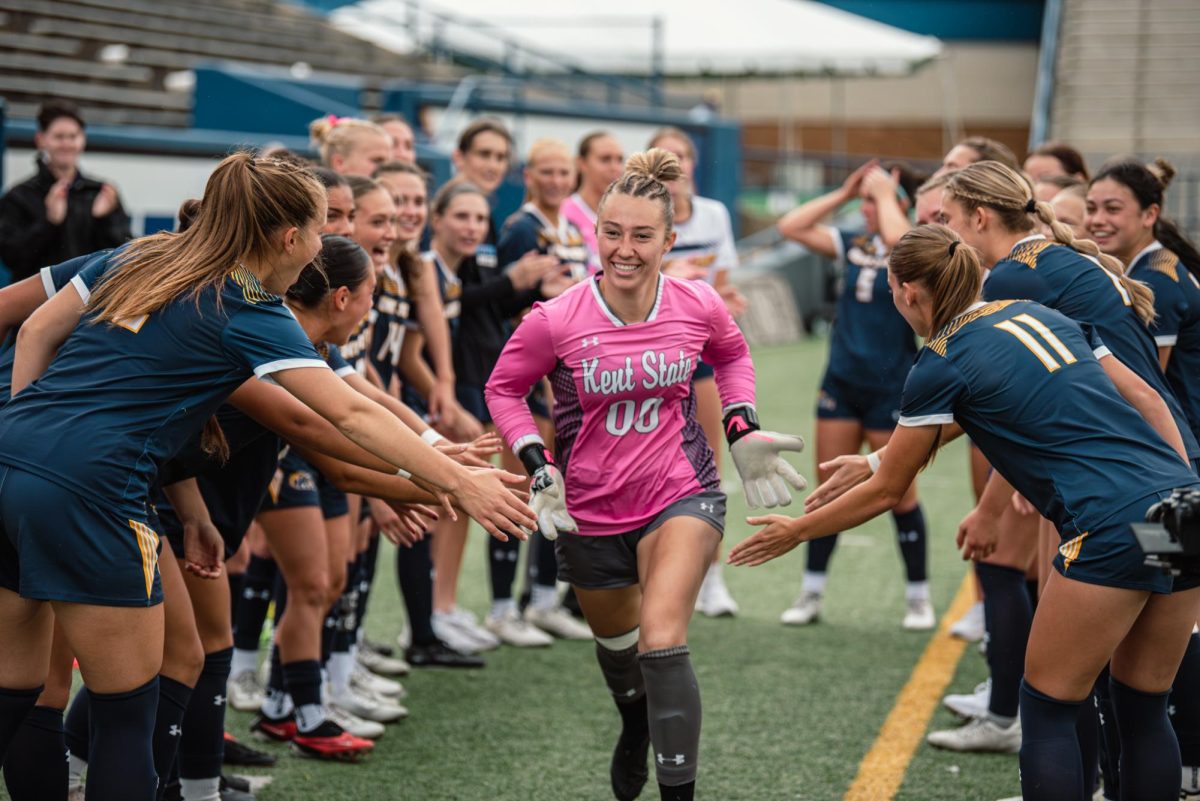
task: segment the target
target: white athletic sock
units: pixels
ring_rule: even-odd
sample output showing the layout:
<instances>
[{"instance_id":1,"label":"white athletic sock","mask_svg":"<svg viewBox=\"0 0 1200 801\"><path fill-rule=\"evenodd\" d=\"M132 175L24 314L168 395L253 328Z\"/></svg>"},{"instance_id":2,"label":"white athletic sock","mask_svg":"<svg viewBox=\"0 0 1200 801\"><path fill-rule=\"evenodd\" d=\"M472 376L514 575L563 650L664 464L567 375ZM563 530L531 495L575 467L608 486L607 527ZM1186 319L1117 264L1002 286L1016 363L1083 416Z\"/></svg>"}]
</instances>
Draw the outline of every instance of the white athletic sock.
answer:
<instances>
[{"instance_id":1,"label":"white athletic sock","mask_svg":"<svg viewBox=\"0 0 1200 801\"><path fill-rule=\"evenodd\" d=\"M929 600L930 596L929 581L923 581L921 582L908 582L906 585L906 601L923 600Z\"/></svg>"},{"instance_id":2,"label":"white athletic sock","mask_svg":"<svg viewBox=\"0 0 1200 801\"><path fill-rule=\"evenodd\" d=\"M558 596L557 587L553 585L547 586L539 584L534 584L531 590L531 597L530 602L532 607L540 611L546 611L554 609L558 604Z\"/></svg>"},{"instance_id":3,"label":"white athletic sock","mask_svg":"<svg viewBox=\"0 0 1200 801\"><path fill-rule=\"evenodd\" d=\"M827 579L827 574L809 571L805 571L803 575L802 586L802 591L806 593L810 593L818 595L823 595L825 591Z\"/></svg>"},{"instance_id":4,"label":"white athletic sock","mask_svg":"<svg viewBox=\"0 0 1200 801\"><path fill-rule=\"evenodd\" d=\"M219 790L220 776L211 778L197 779L180 779L181 790L183 801L220 801L220 794Z\"/></svg>"},{"instance_id":5,"label":"white athletic sock","mask_svg":"<svg viewBox=\"0 0 1200 801\"><path fill-rule=\"evenodd\" d=\"M1016 719L1015 717L1003 716L995 714L989 711L987 714L987 720L997 726L1003 729L1007 729L1012 726Z\"/></svg>"},{"instance_id":6,"label":"white athletic sock","mask_svg":"<svg viewBox=\"0 0 1200 801\"><path fill-rule=\"evenodd\" d=\"M311 732L322 724L327 719L327 714L323 705L317 704L307 704L296 708L295 713L297 726L300 732L305 733Z\"/></svg>"},{"instance_id":7,"label":"white athletic sock","mask_svg":"<svg viewBox=\"0 0 1200 801\"><path fill-rule=\"evenodd\" d=\"M353 672L354 662L353 658L349 652L331 652L326 668L328 675L328 682L334 694L339 695L348 691L351 673Z\"/></svg>"},{"instance_id":8,"label":"white athletic sock","mask_svg":"<svg viewBox=\"0 0 1200 801\"><path fill-rule=\"evenodd\" d=\"M1190 794L1200 793L1200 767L1183 765L1182 770L1182 790Z\"/></svg>"},{"instance_id":9,"label":"white athletic sock","mask_svg":"<svg viewBox=\"0 0 1200 801\"><path fill-rule=\"evenodd\" d=\"M244 672L257 670L258 664L258 654L257 650L247 650L235 649L232 658L230 676L235 677Z\"/></svg>"},{"instance_id":10,"label":"white athletic sock","mask_svg":"<svg viewBox=\"0 0 1200 801\"><path fill-rule=\"evenodd\" d=\"M261 710L263 715L268 718L275 720L280 720L287 717L294 710L294 703L288 693L271 690L268 691Z\"/></svg>"},{"instance_id":11,"label":"white athletic sock","mask_svg":"<svg viewBox=\"0 0 1200 801\"><path fill-rule=\"evenodd\" d=\"M68 787L83 787L82 778L87 769L88 762L72 754L68 754Z\"/></svg>"},{"instance_id":12,"label":"white athletic sock","mask_svg":"<svg viewBox=\"0 0 1200 801\"><path fill-rule=\"evenodd\" d=\"M494 599L491 604L491 616L495 619L499 620L511 614L515 614L517 606L515 598L507 598L505 599Z\"/></svg>"}]
</instances>

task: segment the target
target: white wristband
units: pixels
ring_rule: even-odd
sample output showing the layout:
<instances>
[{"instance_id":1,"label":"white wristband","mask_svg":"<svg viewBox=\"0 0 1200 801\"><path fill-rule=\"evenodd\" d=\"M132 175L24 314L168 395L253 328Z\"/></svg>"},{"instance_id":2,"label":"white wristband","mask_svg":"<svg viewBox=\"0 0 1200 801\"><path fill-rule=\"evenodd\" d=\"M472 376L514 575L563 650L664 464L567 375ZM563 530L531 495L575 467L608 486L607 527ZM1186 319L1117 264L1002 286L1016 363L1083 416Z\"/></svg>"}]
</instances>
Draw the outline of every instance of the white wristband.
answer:
<instances>
[{"instance_id":1,"label":"white wristband","mask_svg":"<svg viewBox=\"0 0 1200 801\"><path fill-rule=\"evenodd\" d=\"M395 474L396 475L402 478L409 479L413 475L408 471L402 468L398 468Z\"/></svg>"},{"instance_id":2,"label":"white wristband","mask_svg":"<svg viewBox=\"0 0 1200 801\"><path fill-rule=\"evenodd\" d=\"M429 428L421 433L421 439L428 444L432 446L439 442L443 439L442 435L432 428Z\"/></svg>"},{"instance_id":3,"label":"white wristband","mask_svg":"<svg viewBox=\"0 0 1200 801\"><path fill-rule=\"evenodd\" d=\"M877 452L871 452L866 455L867 463L872 474L876 473L879 468L881 460Z\"/></svg>"}]
</instances>

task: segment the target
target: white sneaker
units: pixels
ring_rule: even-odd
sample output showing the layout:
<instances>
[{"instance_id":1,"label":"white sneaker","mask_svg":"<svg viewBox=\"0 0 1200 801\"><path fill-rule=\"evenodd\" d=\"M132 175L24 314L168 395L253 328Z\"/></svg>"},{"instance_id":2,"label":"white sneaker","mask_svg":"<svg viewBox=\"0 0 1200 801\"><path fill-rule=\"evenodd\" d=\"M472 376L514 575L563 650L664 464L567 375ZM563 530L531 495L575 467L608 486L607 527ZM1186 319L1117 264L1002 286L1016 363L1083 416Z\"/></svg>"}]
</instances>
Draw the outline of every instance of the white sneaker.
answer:
<instances>
[{"instance_id":1,"label":"white sneaker","mask_svg":"<svg viewBox=\"0 0 1200 801\"><path fill-rule=\"evenodd\" d=\"M402 659L385 655L376 650L372 644L365 641L358 647L357 658L358 663L368 670L381 676L400 676L407 675L411 669L408 663Z\"/></svg>"},{"instance_id":2,"label":"white sneaker","mask_svg":"<svg viewBox=\"0 0 1200 801\"><path fill-rule=\"evenodd\" d=\"M484 651L496 649L500 646L501 642L495 635L480 624L474 613L459 607L454 607L447 615L450 622L469 638L476 642L479 650Z\"/></svg>"},{"instance_id":3,"label":"white sneaker","mask_svg":"<svg viewBox=\"0 0 1200 801\"><path fill-rule=\"evenodd\" d=\"M265 699L265 687L256 670L245 670L235 676L231 676L227 683L227 698L229 706L239 711L248 712L256 712L260 710Z\"/></svg>"},{"instance_id":4,"label":"white sneaker","mask_svg":"<svg viewBox=\"0 0 1200 801\"><path fill-rule=\"evenodd\" d=\"M932 630L936 624L936 616L930 600L926 598L916 598L907 601L906 613L902 622L902 626L905 630L914 631L923 631Z\"/></svg>"},{"instance_id":5,"label":"white sneaker","mask_svg":"<svg viewBox=\"0 0 1200 801\"><path fill-rule=\"evenodd\" d=\"M365 720L349 713L345 710L330 704L326 709L327 718L338 725L349 734L357 737L374 740L382 736L386 729L381 723Z\"/></svg>"},{"instance_id":6,"label":"white sneaker","mask_svg":"<svg viewBox=\"0 0 1200 801\"><path fill-rule=\"evenodd\" d=\"M469 636L451 621L445 613L433 613L431 621L431 626L437 638L450 648L463 654L476 654L483 650L477 640Z\"/></svg>"},{"instance_id":7,"label":"white sneaker","mask_svg":"<svg viewBox=\"0 0 1200 801\"><path fill-rule=\"evenodd\" d=\"M982 601L978 601L969 608L967 612L950 626L949 633L956 638L971 642L978 642L983 639L985 631L983 607Z\"/></svg>"},{"instance_id":8,"label":"white sneaker","mask_svg":"<svg viewBox=\"0 0 1200 801\"><path fill-rule=\"evenodd\" d=\"M351 688L341 692L330 692L327 696L327 705L341 710L361 719L378 723L393 723L408 716L408 709L395 702L376 695Z\"/></svg>"},{"instance_id":9,"label":"white sneaker","mask_svg":"<svg viewBox=\"0 0 1200 801\"><path fill-rule=\"evenodd\" d=\"M713 565L707 570L697 601L696 610L709 617L734 616L739 612L739 605L732 597L723 579L723 572L719 565Z\"/></svg>"},{"instance_id":10,"label":"white sneaker","mask_svg":"<svg viewBox=\"0 0 1200 801\"><path fill-rule=\"evenodd\" d=\"M356 664L352 670L350 677L350 685L352 689L360 690L382 696L385 698L398 700L407 697L407 692L401 683L374 674L360 664Z\"/></svg>"},{"instance_id":11,"label":"white sneaker","mask_svg":"<svg viewBox=\"0 0 1200 801\"><path fill-rule=\"evenodd\" d=\"M984 752L1017 753L1021 745L1021 728L1018 720L1007 728L1002 728L986 718L974 718L959 728L932 732L926 737L929 744L939 748L963 752Z\"/></svg>"},{"instance_id":12,"label":"white sneaker","mask_svg":"<svg viewBox=\"0 0 1200 801\"><path fill-rule=\"evenodd\" d=\"M780 619L783 624L799 626L806 625L819 621L822 606L823 596L817 593L803 592L792 606L787 609L781 614Z\"/></svg>"},{"instance_id":13,"label":"white sneaker","mask_svg":"<svg viewBox=\"0 0 1200 801\"><path fill-rule=\"evenodd\" d=\"M953 713L963 719L981 718L987 715L990 698L991 680L990 678L978 684L973 692L968 694L951 694L944 697L943 705Z\"/></svg>"},{"instance_id":14,"label":"white sneaker","mask_svg":"<svg viewBox=\"0 0 1200 801\"><path fill-rule=\"evenodd\" d=\"M501 641L509 645L525 648L532 647L545 647L553 644L553 637L520 617L514 609L509 613L499 617L489 616L486 622L487 629Z\"/></svg>"},{"instance_id":15,"label":"white sneaker","mask_svg":"<svg viewBox=\"0 0 1200 801\"><path fill-rule=\"evenodd\" d=\"M586 623L575 618L563 606L557 606L547 609L540 609L530 606L526 610L524 615L526 622L549 634L562 639L573 640L591 640L594 635L590 628Z\"/></svg>"}]
</instances>

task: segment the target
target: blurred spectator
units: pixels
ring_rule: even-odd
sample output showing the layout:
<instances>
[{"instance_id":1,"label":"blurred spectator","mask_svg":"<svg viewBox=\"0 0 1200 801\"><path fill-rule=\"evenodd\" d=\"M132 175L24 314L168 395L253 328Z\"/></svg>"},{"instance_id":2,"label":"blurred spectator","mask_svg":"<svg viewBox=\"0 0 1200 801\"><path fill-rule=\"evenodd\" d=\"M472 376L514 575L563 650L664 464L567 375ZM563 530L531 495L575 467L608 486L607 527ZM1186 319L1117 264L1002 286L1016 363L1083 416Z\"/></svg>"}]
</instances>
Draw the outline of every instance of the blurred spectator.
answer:
<instances>
[{"instance_id":1,"label":"blurred spectator","mask_svg":"<svg viewBox=\"0 0 1200 801\"><path fill-rule=\"evenodd\" d=\"M77 108L69 102L53 100L42 104L38 114L36 174L11 188L0 200L0 258L12 272L14 281L30 276L42 267L123 243L131 237L130 219L122 207L116 187L87 177L78 170L78 161L86 145L85 124Z\"/></svg>"}]
</instances>

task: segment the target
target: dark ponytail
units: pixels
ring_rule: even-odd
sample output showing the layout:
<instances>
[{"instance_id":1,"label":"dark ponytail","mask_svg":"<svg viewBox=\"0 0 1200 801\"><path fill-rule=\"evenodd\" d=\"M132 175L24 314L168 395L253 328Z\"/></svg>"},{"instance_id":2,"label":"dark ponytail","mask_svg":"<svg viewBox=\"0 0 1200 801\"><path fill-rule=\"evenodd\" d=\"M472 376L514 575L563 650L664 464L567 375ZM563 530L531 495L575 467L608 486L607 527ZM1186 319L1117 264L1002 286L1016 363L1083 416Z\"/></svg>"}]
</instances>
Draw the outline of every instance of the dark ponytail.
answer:
<instances>
[{"instance_id":1,"label":"dark ponytail","mask_svg":"<svg viewBox=\"0 0 1200 801\"><path fill-rule=\"evenodd\" d=\"M344 237L333 235L322 235L322 249L318 258L304 268L296 282L286 293L288 298L307 308L316 308L332 290L344 286L353 291L367 279L372 269L370 257L358 244Z\"/></svg>"},{"instance_id":2,"label":"dark ponytail","mask_svg":"<svg viewBox=\"0 0 1200 801\"><path fill-rule=\"evenodd\" d=\"M1200 280L1200 250L1182 231L1176 223L1165 215L1165 191L1176 174L1175 167L1160 156L1150 166L1132 158L1122 158L1106 162L1091 182L1092 186L1101 180L1111 180L1121 184L1130 190L1142 210L1156 204L1160 210L1153 229L1154 238L1178 258L1193 276Z\"/></svg>"}]
</instances>

